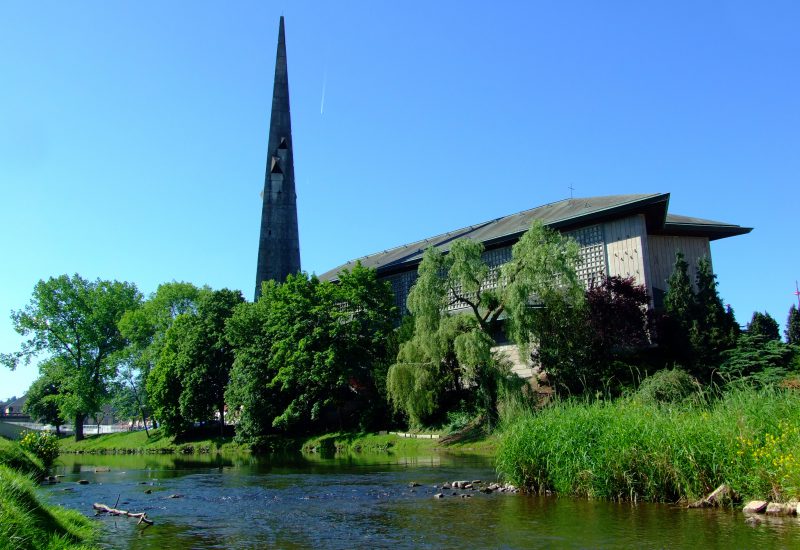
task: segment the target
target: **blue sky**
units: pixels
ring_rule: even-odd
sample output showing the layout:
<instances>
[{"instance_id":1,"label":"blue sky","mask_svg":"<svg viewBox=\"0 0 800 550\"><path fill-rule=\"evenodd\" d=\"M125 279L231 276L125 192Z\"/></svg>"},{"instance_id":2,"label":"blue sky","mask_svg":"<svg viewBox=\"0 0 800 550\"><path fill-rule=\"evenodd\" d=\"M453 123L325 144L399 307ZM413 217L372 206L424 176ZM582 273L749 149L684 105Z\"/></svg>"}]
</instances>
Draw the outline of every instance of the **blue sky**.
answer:
<instances>
[{"instance_id":1,"label":"blue sky","mask_svg":"<svg viewBox=\"0 0 800 550\"><path fill-rule=\"evenodd\" d=\"M146 295L170 279L240 289L250 298L253 290L278 18L285 14L303 268L318 274L358 256L568 197L570 184L578 196L630 193L671 192L670 211L755 227L750 235L713 242L712 253L722 296L744 324L755 310L767 311L784 323L800 271L797 240L798 178L800 171L800 32L800 3L770 2L381 2L4 2L0 24L0 352L16 350L20 341L7 315L25 305L37 280L65 273L135 282ZM0 398L22 393L37 374L33 366L12 373L0 367Z\"/></svg>"}]
</instances>

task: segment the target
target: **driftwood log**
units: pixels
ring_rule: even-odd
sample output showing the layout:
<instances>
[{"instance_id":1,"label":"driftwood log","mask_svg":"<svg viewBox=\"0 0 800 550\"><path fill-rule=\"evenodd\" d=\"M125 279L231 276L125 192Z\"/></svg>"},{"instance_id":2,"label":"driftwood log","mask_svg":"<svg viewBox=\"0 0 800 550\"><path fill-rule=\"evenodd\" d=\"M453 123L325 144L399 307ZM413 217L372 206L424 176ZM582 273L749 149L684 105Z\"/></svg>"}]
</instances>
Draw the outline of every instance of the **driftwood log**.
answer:
<instances>
[{"instance_id":1,"label":"driftwood log","mask_svg":"<svg viewBox=\"0 0 800 550\"><path fill-rule=\"evenodd\" d=\"M106 513L117 516L125 516L139 519L136 525L143 523L150 525L154 524L153 520L148 519L145 512L135 513L110 507L104 504L98 503L93 503L93 509L99 513Z\"/></svg>"}]
</instances>

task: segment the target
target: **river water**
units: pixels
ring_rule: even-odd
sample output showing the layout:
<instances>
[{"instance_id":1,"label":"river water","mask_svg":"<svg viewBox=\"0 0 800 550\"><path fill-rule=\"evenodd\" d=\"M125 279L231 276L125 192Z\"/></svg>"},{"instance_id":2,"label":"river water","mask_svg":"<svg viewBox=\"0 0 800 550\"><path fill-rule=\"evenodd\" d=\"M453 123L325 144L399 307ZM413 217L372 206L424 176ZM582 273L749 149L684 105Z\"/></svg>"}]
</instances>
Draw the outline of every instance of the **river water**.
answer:
<instances>
[{"instance_id":1,"label":"river water","mask_svg":"<svg viewBox=\"0 0 800 550\"><path fill-rule=\"evenodd\" d=\"M136 455L105 456L77 455L61 456L55 472L64 475L60 484L42 487L52 501L93 516L92 503L98 502L135 512L146 512L155 524L149 527L137 526L135 519L98 516L103 534L101 545L107 548L155 549L194 548L653 548L800 548L800 520L794 518L749 525L740 511L692 510L670 505L642 504L635 505L513 494L469 492L471 498L461 498L446 490L443 500L432 497L444 481L460 480L496 481L496 473L486 457L439 454L406 458L389 455L328 458L313 456L273 458L201 456L188 457ZM80 478L91 482L85 486L76 483Z\"/></svg>"}]
</instances>

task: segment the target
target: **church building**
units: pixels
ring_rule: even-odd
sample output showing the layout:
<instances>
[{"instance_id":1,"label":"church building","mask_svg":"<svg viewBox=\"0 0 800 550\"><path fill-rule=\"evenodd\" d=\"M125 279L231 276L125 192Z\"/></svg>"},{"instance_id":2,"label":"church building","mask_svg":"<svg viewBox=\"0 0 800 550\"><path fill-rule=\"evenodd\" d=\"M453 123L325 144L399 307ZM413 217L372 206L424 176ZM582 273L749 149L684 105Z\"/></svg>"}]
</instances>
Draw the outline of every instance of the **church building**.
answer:
<instances>
[{"instance_id":1,"label":"church building","mask_svg":"<svg viewBox=\"0 0 800 550\"><path fill-rule=\"evenodd\" d=\"M711 259L710 243L715 240L749 233L752 229L728 223L669 213L669 193L603 196L567 199L463 228L350 261L321 275L319 279L335 281L340 270L351 269L358 260L363 266L375 268L380 278L391 283L399 310L405 313L407 296L417 277L417 269L425 249L431 246L446 253L454 240L465 238L483 243L485 262L495 268L511 260L511 248L535 220L576 240L580 246L581 264L576 268L587 289L592 281L600 281L607 276L633 277L636 283L644 285L655 307L660 307L673 269L677 251L683 253L690 267L690 276L694 281L697 261L704 257Z\"/></svg>"},{"instance_id":2,"label":"church building","mask_svg":"<svg viewBox=\"0 0 800 550\"><path fill-rule=\"evenodd\" d=\"M645 287L654 307L660 307L674 266L676 253L682 251L690 267L690 277L695 280L697 261L704 257L711 259L710 241L749 233L752 229L734 224L669 213L669 193L654 193L571 198L480 223L350 261L319 276L321 280L335 281L342 269L351 269L358 260L363 266L377 269L378 277L391 283L399 312L405 313L408 294L417 277L417 269L426 248L433 247L446 253L455 240L465 238L480 242L484 247L484 259L490 267L497 268L511 259L511 248L536 219L579 242L581 261L577 269L582 282L588 287L608 276L630 277ZM259 298L262 282L270 279L281 283L288 275L300 271L300 260L284 20L281 15L277 49L257 266L255 298Z\"/></svg>"}]
</instances>

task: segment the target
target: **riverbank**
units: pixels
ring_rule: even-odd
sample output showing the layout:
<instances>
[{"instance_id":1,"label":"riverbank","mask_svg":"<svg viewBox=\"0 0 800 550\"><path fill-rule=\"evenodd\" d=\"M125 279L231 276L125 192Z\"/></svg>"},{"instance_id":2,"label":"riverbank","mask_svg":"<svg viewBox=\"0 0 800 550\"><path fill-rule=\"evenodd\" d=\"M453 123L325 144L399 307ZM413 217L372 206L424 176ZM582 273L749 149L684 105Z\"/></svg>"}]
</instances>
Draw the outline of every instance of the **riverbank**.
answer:
<instances>
[{"instance_id":1,"label":"riverbank","mask_svg":"<svg viewBox=\"0 0 800 550\"><path fill-rule=\"evenodd\" d=\"M46 472L41 463L20 448L17 443L0 438L0 548L45 548L49 550L68 550L91 549L90 542L97 536L98 527L76 511L50 505L41 499L34 480L43 478Z\"/></svg>"},{"instance_id":2,"label":"riverbank","mask_svg":"<svg viewBox=\"0 0 800 550\"><path fill-rule=\"evenodd\" d=\"M428 454L440 451L471 453L485 455L494 455L499 440L493 435L477 434L467 434L463 437L451 436L438 439L405 437L384 433L379 434L342 432L325 434L306 438L273 438L265 448L269 450L325 454L340 453L377 453ZM158 430L151 430L149 435L142 431L87 436L84 440L76 442L73 438L68 437L60 439L60 451L67 454L128 454L141 453L164 454L193 454L250 452L248 448L235 443L232 437L205 437L201 435L191 439L177 439L164 435Z\"/></svg>"},{"instance_id":3,"label":"riverbank","mask_svg":"<svg viewBox=\"0 0 800 550\"><path fill-rule=\"evenodd\" d=\"M91 435L80 441L75 441L73 437L69 436L59 439L61 453L118 454L148 453L179 454L197 454L227 452L237 452L244 450L229 437L217 436L212 437L200 435L192 438L180 439L165 435L159 430L150 430L149 434L143 431L122 432L113 434Z\"/></svg>"},{"instance_id":4,"label":"riverbank","mask_svg":"<svg viewBox=\"0 0 800 550\"><path fill-rule=\"evenodd\" d=\"M698 404L664 404L644 403L634 398L611 401L580 402L572 401L557 403L538 412L522 414L505 427L497 457L498 470L511 482L534 493L552 493L597 499L666 502L693 501L702 497L724 482L741 498L786 501L800 497L800 427L796 424L800 413L800 392L780 389L743 389L730 392L720 399Z\"/></svg>"}]
</instances>

